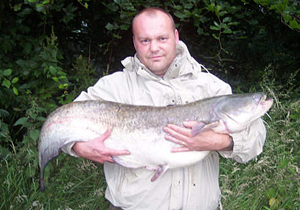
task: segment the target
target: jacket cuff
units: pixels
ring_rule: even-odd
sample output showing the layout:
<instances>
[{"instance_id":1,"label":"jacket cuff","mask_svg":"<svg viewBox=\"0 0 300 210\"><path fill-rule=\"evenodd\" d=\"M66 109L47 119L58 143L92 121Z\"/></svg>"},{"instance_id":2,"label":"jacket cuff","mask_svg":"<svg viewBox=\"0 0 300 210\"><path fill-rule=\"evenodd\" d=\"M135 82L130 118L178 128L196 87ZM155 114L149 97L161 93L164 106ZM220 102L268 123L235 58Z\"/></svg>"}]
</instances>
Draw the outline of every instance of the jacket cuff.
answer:
<instances>
[{"instance_id":1,"label":"jacket cuff","mask_svg":"<svg viewBox=\"0 0 300 210\"><path fill-rule=\"evenodd\" d=\"M219 151L220 155L226 158L231 158L238 162L243 163L245 163L249 161L257 156L263 151L263 147L266 137L266 130L261 119L258 119L250 126L246 129L238 133L229 134L233 137L234 146L232 151Z\"/></svg>"},{"instance_id":2,"label":"jacket cuff","mask_svg":"<svg viewBox=\"0 0 300 210\"><path fill-rule=\"evenodd\" d=\"M69 143L65 145L61 148L63 152L70 155L75 157L79 157L75 152L73 149L73 147L76 142L71 142L73 143Z\"/></svg>"}]
</instances>

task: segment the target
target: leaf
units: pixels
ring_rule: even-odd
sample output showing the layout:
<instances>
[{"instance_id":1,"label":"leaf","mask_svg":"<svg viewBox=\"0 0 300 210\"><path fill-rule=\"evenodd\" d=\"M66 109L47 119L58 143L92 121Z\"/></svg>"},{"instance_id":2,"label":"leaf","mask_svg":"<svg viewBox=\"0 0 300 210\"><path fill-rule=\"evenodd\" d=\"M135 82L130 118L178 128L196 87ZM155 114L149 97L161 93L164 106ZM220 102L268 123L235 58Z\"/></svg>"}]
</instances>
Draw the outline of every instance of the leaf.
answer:
<instances>
[{"instance_id":1,"label":"leaf","mask_svg":"<svg viewBox=\"0 0 300 210\"><path fill-rule=\"evenodd\" d=\"M118 26L115 26L110 23L109 23L104 27L108 30L111 31L115 29L118 29Z\"/></svg>"},{"instance_id":2,"label":"leaf","mask_svg":"<svg viewBox=\"0 0 300 210\"><path fill-rule=\"evenodd\" d=\"M232 18L230 17L225 17L223 20L224 23L229 22L231 22Z\"/></svg>"},{"instance_id":3,"label":"leaf","mask_svg":"<svg viewBox=\"0 0 300 210\"><path fill-rule=\"evenodd\" d=\"M11 84L11 82L9 80L5 79L2 84L4 86L7 88L10 88Z\"/></svg>"},{"instance_id":4,"label":"leaf","mask_svg":"<svg viewBox=\"0 0 300 210\"><path fill-rule=\"evenodd\" d=\"M214 12L215 8L215 3L212 3L206 7L208 11Z\"/></svg>"},{"instance_id":5,"label":"leaf","mask_svg":"<svg viewBox=\"0 0 300 210\"><path fill-rule=\"evenodd\" d=\"M232 30L230 28L226 28L223 32L223 33L228 34L232 34Z\"/></svg>"},{"instance_id":6,"label":"leaf","mask_svg":"<svg viewBox=\"0 0 300 210\"><path fill-rule=\"evenodd\" d=\"M225 11L221 11L220 13L219 11L219 15L220 17L225 15L229 12Z\"/></svg>"},{"instance_id":7,"label":"leaf","mask_svg":"<svg viewBox=\"0 0 300 210\"><path fill-rule=\"evenodd\" d=\"M24 67L26 65L26 61L25 61L21 59L17 60L16 62L20 67Z\"/></svg>"},{"instance_id":8,"label":"leaf","mask_svg":"<svg viewBox=\"0 0 300 210\"><path fill-rule=\"evenodd\" d=\"M10 76L12 73L12 69L7 69L3 71L3 75L6 76Z\"/></svg>"},{"instance_id":9,"label":"leaf","mask_svg":"<svg viewBox=\"0 0 300 210\"><path fill-rule=\"evenodd\" d=\"M271 5L270 8L270 10L275 10L273 9L277 10L278 6L276 5Z\"/></svg>"},{"instance_id":10,"label":"leaf","mask_svg":"<svg viewBox=\"0 0 300 210\"><path fill-rule=\"evenodd\" d=\"M52 77L53 81L58 82L59 82L58 78L56 77Z\"/></svg>"},{"instance_id":11,"label":"leaf","mask_svg":"<svg viewBox=\"0 0 300 210\"><path fill-rule=\"evenodd\" d=\"M7 110L1 109L0 110L0 115L1 117L5 117L9 116L9 112Z\"/></svg>"},{"instance_id":12,"label":"leaf","mask_svg":"<svg viewBox=\"0 0 300 210\"><path fill-rule=\"evenodd\" d=\"M188 16L184 13L179 11L176 11L174 14L175 16L181 19L183 19L187 17Z\"/></svg>"},{"instance_id":13,"label":"leaf","mask_svg":"<svg viewBox=\"0 0 300 210\"><path fill-rule=\"evenodd\" d=\"M33 11L32 9L27 7L28 8L25 8L22 10L21 11L19 14L21 16L25 16L29 14Z\"/></svg>"},{"instance_id":14,"label":"leaf","mask_svg":"<svg viewBox=\"0 0 300 210\"><path fill-rule=\"evenodd\" d=\"M293 29L299 29L300 31L300 26L298 22L294 19L290 21L289 24Z\"/></svg>"},{"instance_id":15,"label":"leaf","mask_svg":"<svg viewBox=\"0 0 300 210\"><path fill-rule=\"evenodd\" d=\"M122 36L118 35L120 34L115 34L114 32L113 37L114 37L118 39L122 39Z\"/></svg>"},{"instance_id":16,"label":"leaf","mask_svg":"<svg viewBox=\"0 0 300 210\"><path fill-rule=\"evenodd\" d=\"M18 3L20 4L16 4L14 7L14 11L18 11L22 9L21 8L23 4L24 3Z\"/></svg>"},{"instance_id":17,"label":"leaf","mask_svg":"<svg viewBox=\"0 0 300 210\"><path fill-rule=\"evenodd\" d=\"M36 130L30 130L30 138L34 140L34 141L38 140L40 132L41 131L34 129Z\"/></svg>"},{"instance_id":18,"label":"leaf","mask_svg":"<svg viewBox=\"0 0 300 210\"><path fill-rule=\"evenodd\" d=\"M184 6L184 8L189 10L189 9L193 8L193 4L189 3L186 3L182 6Z\"/></svg>"},{"instance_id":19,"label":"leaf","mask_svg":"<svg viewBox=\"0 0 300 210\"><path fill-rule=\"evenodd\" d=\"M210 26L210 29L213 30L219 31L219 28L215 26Z\"/></svg>"},{"instance_id":20,"label":"leaf","mask_svg":"<svg viewBox=\"0 0 300 210\"><path fill-rule=\"evenodd\" d=\"M102 3L106 6L105 7L114 12L117 12L119 8L117 4L113 3L108 4L104 3Z\"/></svg>"},{"instance_id":21,"label":"leaf","mask_svg":"<svg viewBox=\"0 0 300 210\"><path fill-rule=\"evenodd\" d=\"M292 17L288 14L283 14L283 17L284 21L288 23L288 22L292 20Z\"/></svg>"},{"instance_id":22,"label":"leaf","mask_svg":"<svg viewBox=\"0 0 300 210\"><path fill-rule=\"evenodd\" d=\"M17 83L19 80L19 78L18 77L14 77L12 81L13 84Z\"/></svg>"},{"instance_id":23,"label":"leaf","mask_svg":"<svg viewBox=\"0 0 300 210\"><path fill-rule=\"evenodd\" d=\"M16 95L20 94L19 93L17 88L15 87L13 87L13 91L15 94Z\"/></svg>"},{"instance_id":24,"label":"leaf","mask_svg":"<svg viewBox=\"0 0 300 210\"><path fill-rule=\"evenodd\" d=\"M53 49L51 52L52 59L53 57L56 61L57 53L57 49Z\"/></svg>"},{"instance_id":25,"label":"leaf","mask_svg":"<svg viewBox=\"0 0 300 210\"><path fill-rule=\"evenodd\" d=\"M49 70L52 75L55 75L57 72L56 68L52 66L51 67L50 65Z\"/></svg>"},{"instance_id":26,"label":"leaf","mask_svg":"<svg viewBox=\"0 0 300 210\"><path fill-rule=\"evenodd\" d=\"M215 39L219 40L219 38L216 34L212 34L212 35Z\"/></svg>"},{"instance_id":27,"label":"leaf","mask_svg":"<svg viewBox=\"0 0 300 210\"><path fill-rule=\"evenodd\" d=\"M227 24L230 26L234 25L234 26L239 24L239 22L231 22ZM255 24L259 23L258 22L258 21L254 23ZM250 24L251 24L251 23L250 22Z\"/></svg>"},{"instance_id":28,"label":"leaf","mask_svg":"<svg viewBox=\"0 0 300 210\"><path fill-rule=\"evenodd\" d=\"M215 12L218 17L223 15L220 14L221 6L219 5L218 4L215 8Z\"/></svg>"},{"instance_id":29,"label":"leaf","mask_svg":"<svg viewBox=\"0 0 300 210\"><path fill-rule=\"evenodd\" d=\"M126 30L131 26L128 24L123 24L120 26L121 30Z\"/></svg>"},{"instance_id":30,"label":"leaf","mask_svg":"<svg viewBox=\"0 0 300 210\"><path fill-rule=\"evenodd\" d=\"M214 20L214 25L219 28L221 26L215 21Z\"/></svg>"},{"instance_id":31,"label":"leaf","mask_svg":"<svg viewBox=\"0 0 300 210\"><path fill-rule=\"evenodd\" d=\"M23 117L19 119L15 122L14 126L20 125L24 125L28 120L28 118L27 117Z\"/></svg>"},{"instance_id":32,"label":"leaf","mask_svg":"<svg viewBox=\"0 0 300 210\"><path fill-rule=\"evenodd\" d=\"M200 35L204 33L204 30L202 28L198 28L197 31L198 35Z\"/></svg>"},{"instance_id":33,"label":"leaf","mask_svg":"<svg viewBox=\"0 0 300 210\"><path fill-rule=\"evenodd\" d=\"M37 117L36 119L41 122L43 122L47 119L44 117Z\"/></svg>"}]
</instances>

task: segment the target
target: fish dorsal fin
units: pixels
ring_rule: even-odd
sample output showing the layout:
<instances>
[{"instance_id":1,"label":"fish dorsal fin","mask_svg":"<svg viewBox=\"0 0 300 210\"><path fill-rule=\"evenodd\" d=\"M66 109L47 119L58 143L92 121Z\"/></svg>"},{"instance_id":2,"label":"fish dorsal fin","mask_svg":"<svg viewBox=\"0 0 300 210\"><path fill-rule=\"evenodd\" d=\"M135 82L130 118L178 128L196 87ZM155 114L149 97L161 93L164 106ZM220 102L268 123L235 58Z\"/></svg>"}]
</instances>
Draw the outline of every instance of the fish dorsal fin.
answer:
<instances>
[{"instance_id":1,"label":"fish dorsal fin","mask_svg":"<svg viewBox=\"0 0 300 210\"><path fill-rule=\"evenodd\" d=\"M204 123L205 122L200 122L194 126L192 128L192 136L196 136L198 134L203 131L210 130L210 129L214 131L214 132L223 133L228 133L228 131L225 124L222 120L216 120L218 121L214 121L208 124Z\"/></svg>"},{"instance_id":2,"label":"fish dorsal fin","mask_svg":"<svg viewBox=\"0 0 300 210\"><path fill-rule=\"evenodd\" d=\"M214 132L223 133L228 133L227 127L226 126L224 122L225 121L219 120L215 121L214 121L208 124L204 123L205 122L200 122L194 126L192 128L192 136L196 136L198 134L203 131L210 130L210 129L214 131Z\"/></svg>"},{"instance_id":3,"label":"fish dorsal fin","mask_svg":"<svg viewBox=\"0 0 300 210\"><path fill-rule=\"evenodd\" d=\"M193 126L192 129L192 136L195 136L201 132L207 130L212 129L218 126L219 125L219 121L214 121L214 122L207 124L204 122L200 122Z\"/></svg>"}]
</instances>

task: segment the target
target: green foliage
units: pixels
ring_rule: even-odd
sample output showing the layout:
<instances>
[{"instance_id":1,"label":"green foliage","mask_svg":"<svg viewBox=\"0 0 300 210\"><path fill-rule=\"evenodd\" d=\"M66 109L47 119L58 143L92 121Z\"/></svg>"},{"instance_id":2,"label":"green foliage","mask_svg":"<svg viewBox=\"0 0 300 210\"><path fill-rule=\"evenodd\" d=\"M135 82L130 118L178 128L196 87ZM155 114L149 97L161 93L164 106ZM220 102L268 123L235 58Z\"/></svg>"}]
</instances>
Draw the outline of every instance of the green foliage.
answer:
<instances>
[{"instance_id":1,"label":"green foliage","mask_svg":"<svg viewBox=\"0 0 300 210\"><path fill-rule=\"evenodd\" d=\"M256 3L261 5L265 7L267 7L267 9L274 10L281 15L281 19L282 23L283 23L292 29L300 33L300 21L299 16L300 18L299 2L286 0L280 1L271 1L259 0L255 0Z\"/></svg>"}]
</instances>

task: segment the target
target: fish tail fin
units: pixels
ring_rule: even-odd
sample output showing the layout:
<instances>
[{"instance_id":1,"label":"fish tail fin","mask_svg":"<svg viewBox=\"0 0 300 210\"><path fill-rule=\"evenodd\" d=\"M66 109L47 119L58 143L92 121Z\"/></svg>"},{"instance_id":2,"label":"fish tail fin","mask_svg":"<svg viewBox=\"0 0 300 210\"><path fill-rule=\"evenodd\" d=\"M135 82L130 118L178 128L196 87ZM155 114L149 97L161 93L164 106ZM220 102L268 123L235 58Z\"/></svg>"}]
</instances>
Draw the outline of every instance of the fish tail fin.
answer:
<instances>
[{"instance_id":1,"label":"fish tail fin","mask_svg":"<svg viewBox=\"0 0 300 210\"><path fill-rule=\"evenodd\" d=\"M40 191L43 192L45 191L45 185L44 176L44 172L45 168L43 167L41 167L40 172L41 170L40 175Z\"/></svg>"},{"instance_id":2,"label":"fish tail fin","mask_svg":"<svg viewBox=\"0 0 300 210\"><path fill-rule=\"evenodd\" d=\"M159 165L159 166L156 171L152 178L151 177L151 182L153 182L163 174L167 171L168 167L168 165Z\"/></svg>"},{"instance_id":3,"label":"fish tail fin","mask_svg":"<svg viewBox=\"0 0 300 210\"><path fill-rule=\"evenodd\" d=\"M44 178L40 178L40 191L43 192L45 191L45 185Z\"/></svg>"}]
</instances>

